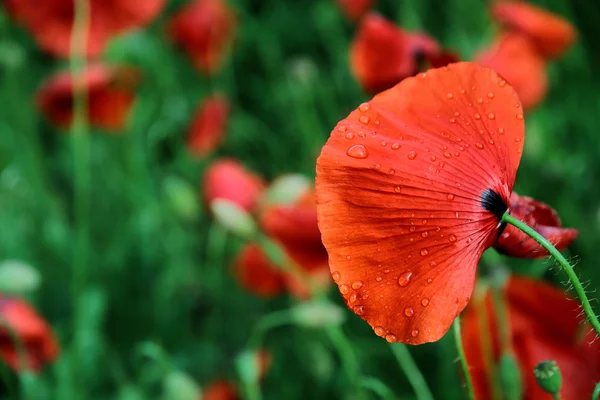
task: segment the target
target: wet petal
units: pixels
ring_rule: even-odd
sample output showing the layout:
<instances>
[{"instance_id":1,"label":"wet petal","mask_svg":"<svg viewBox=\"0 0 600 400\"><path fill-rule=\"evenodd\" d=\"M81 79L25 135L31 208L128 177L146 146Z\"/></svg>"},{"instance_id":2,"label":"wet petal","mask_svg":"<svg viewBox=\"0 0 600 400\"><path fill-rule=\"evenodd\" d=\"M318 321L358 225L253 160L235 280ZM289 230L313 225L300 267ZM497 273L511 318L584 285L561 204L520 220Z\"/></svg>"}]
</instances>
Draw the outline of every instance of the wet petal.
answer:
<instances>
[{"instance_id":1,"label":"wet petal","mask_svg":"<svg viewBox=\"0 0 600 400\"><path fill-rule=\"evenodd\" d=\"M577 229L563 228L560 220L555 210L546 204L525 196L520 196L513 192L510 201L510 209L511 215L527 224L547 239L559 250L563 250L569 246L577 237L579 233ZM544 249L533 239L514 226L508 225L498 239L494 247L500 252L509 256L525 258L540 258L548 256L548 252Z\"/></svg>"},{"instance_id":2,"label":"wet petal","mask_svg":"<svg viewBox=\"0 0 600 400\"><path fill-rule=\"evenodd\" d=\"M522 110L514 90L492 70L470 63L458 63L409 78L356 109L334 129L317 162L317 209L323 242L328 251L332 275L349 307L369 323L377 333L389 340L416 344L438 340L465 306L472 292L477 262L483 252L496 238L500 215L508 202L522 150L524 130Z\"/></svg>"}]
</instances>

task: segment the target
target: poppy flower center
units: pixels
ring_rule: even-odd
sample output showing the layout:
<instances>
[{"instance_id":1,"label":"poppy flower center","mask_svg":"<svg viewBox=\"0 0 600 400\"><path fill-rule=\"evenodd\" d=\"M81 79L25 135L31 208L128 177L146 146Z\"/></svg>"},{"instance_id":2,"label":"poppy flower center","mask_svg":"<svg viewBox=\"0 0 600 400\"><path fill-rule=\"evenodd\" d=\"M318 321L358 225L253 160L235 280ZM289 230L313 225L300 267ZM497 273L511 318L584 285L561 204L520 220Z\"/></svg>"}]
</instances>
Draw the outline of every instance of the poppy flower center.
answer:
<instances>
[{"instance_id":1,"label":"poppy flower center","mask_svg":"<svg viewBox=\"0 0 600 400\"><path fill-rule=\"evenodd\" d=\"M507 211L508 207L505 203L502 198L497 192L493 190L488 188L481 195L481 206L486 210L490 212L496 216L501 221L503 214Z\"/></svg>"}]
</instances>

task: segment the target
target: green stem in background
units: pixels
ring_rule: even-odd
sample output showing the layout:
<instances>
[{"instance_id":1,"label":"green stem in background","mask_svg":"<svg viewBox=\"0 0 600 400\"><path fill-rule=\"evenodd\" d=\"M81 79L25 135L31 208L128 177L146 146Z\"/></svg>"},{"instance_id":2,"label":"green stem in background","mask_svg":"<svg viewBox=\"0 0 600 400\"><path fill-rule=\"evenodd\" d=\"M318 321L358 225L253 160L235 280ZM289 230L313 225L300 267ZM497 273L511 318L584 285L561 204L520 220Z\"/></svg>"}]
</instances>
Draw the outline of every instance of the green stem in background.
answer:
<instances>
[{"instance_id":1,"label":"green stem in background","mask_svg":"<svg viewBox=\"0 0 600 400\"><path fill-rule=\"evenodd\" d=\"M496 379L498 368L495 362L492 347L489 323L489 318L485 301L487 290L487 286L482 294L477 286L473 304L476 312L480 334L480 340L481 348L487 368L487 378L492 390L492 396L493 400L500 400L504 398L501 386Z\"/></svg>"},{"instance_id":2,"label":"green stem in background","mask_svg":"<svg viewBox=\"0 0 600 400\"><path fill-rule=\"evenodd\" d=\"M434 398L424 378L413 359L408 349L407 345L400 343L391 343L390 347L401 369L406 376L416 395L418 400L433 400Z\"/></svg>"},{"instance_id":3,"label":"green stem in background","mask_svg":"<svg viewBox=\"0 0 600 400\"><path fill-rule=\"evenodd\" d=\"M260 347L263 338L269 330L278 327L289 324L294 320L289 310L283 310L281 311L277 311L264 315L255 326L248 342L247 348L256 350Z\"/></svg>"},{"instance_id":4,"label":"green stem in background","mask_svg":"<svg viewBox=\"0 0 600 400\"><path fill-rule=\"evenodd\" d=\"M535 240L553 256L566 273L581 303L585 315L595 331L600 337L600 323L595 315L585 291L571 265L557 249L546 239L540 234L526 224L510 215L507 210L504 214L501 221L510 224L521 230Z\"/></svg>"},{"instance_id":5,"label":"green stem in background","mask_svg":"<svg viewBox=\"0 0 600 400\"><path fill-rule=\"evenodd\" d=\"M90 17L89 0L75 0L74 7L74 20L71 40L70 69L73 81L73 116L71 128L73 147L74 201L76 236L73 251L73 302L77 299L86 283L89 258L89 237L90 199L89 195L90 181L90 156L88 122L88 101L84 78L84 72L86 64L87 32Z\"/></svg>"},{"instance_id":6,"label":"green stem in background","mask_svg":"<svg viewBox=\"0 0 600 400\"><path fill-rule=\"evenodd\" d=\"M593 392L592 396L592 400L598 400L598 399L600 396L600 381L596 386Z\"/></svg>"},{"instance_id":7,"label":"green stem in background","mask_svg":"<svg viewBox=\"0 0 600 400\"><path fill-rule=\"evenodd\" d=\"M26 351L24 344L19 336L6 320L0 317L0 329L5 331L8 335L15 349L18 360L18 373L21 384L21 392L25 400L32 398L30 384L24 379L24 375L27 374L29 369Z\"/></svg>"},{"instance_id":8,"label":"green stem in background","mask_svg":"<svg viewBox=\"0 0 600 400\"><path fill-rule=\"evenodd\" d=\"M460 318L461 317L457 316L453 323L453 327L455 339L455 342L463 373L464 376L468 399L471 400L475 400L475 398L473 390L473 386L464 350L462 343L460 322Z\"/></svg>"},{"instance_id":9,"label":"green stem in background","mask_svg":"<svg viewBox=\"0 0 600 400\"><path fill-rule=\"evenodd\" d=\"M378 379L373 377L367 376L363 376L360 382L360 386L371 391L384 400L395 400L396 397L390 388Z\"/></svg>"},{"instance_id":10,"label":"green stem in background","mask_svg":"<svg viewBox=\"0 0 600 400\"><path fill-rule=\"evenodd\" d=\"M335 348L340 358L344 372L348 378L351 385L359 385L360 381L360 370L358 361L356 355L350 342L340 326L326 326L325 331L331 342ZM362 397L362 394L357 391L358 395L358 399Z\"/></svg>"}]
</instances>

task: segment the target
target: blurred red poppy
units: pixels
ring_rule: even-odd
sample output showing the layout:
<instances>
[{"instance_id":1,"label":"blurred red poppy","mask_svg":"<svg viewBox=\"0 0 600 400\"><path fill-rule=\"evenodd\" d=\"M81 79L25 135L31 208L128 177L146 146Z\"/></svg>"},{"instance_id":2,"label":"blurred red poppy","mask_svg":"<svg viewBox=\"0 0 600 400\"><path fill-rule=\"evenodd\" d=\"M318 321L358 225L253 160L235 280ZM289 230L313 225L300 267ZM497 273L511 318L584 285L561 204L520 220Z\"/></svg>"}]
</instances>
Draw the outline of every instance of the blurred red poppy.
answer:
<instances>
[{"instance_id":1,"label":"blurred red poppy","mask_svg":"<svg viewBox=\"0 0 600 400\"><path fill-rule=\"evenodd\" d=\"M235 386L229 382L224 380L218 380L213 382L207 386L203 390L202 395L200 400L239 400L241 399Z\"/></svg>"},{"instance_id":2,"label":"blurred red poppy","mask_svg":"<svg viewBox=\"0 0 600 400\"><path fill-rule=\"evenodd\" d=\"M506 26L509 30L518 32L528 37L533 43L541 55L547 58L556 58L560 56L573 44L576 39L577 34L575 29L570 22L548 11L523 1L502 1L493 3L492 8L492 13L494 18Z\"/></svg>"},{"instance_id":3,"label":"blurred red poppy","mask_svg":"<svg viewBox=\"0 0 600 400\"><path fill-rule=\"evenodd\" d=\"M85 89L87 93L89 122L95 126L110 131L118 131L123 130L131 107L135 97L134 89L139 78L137 71L132 68L126 67L107 66L102 64L95 64L88 67L84 72ZM42 85L37 94L37 104L44 115L53 123L62 128L66 128L71 124L73 116L73 92L74 80L70 72L64 71L53 76Z\"/></svg>"},{"instance_id":4,"label":"blurred red poppy","mask_svg":"<svg viewBox=\"0 0 600 400\"><path fill-rule=\"evenodd\" d=\"M69 57L72 31L74 18L74 0L46 0L42 1L30 0L5 0L8 11L31 32L40 47L44 50L58 57ZM87 39L87 56L96 57L101 54L109 40L115 36L149 23L161 12L166 0L146 0L138 2L123 0L89 0L90 16L89 28L86 35Z\"/></svg>"},{"instance_id":5,"label":"blurred red poppy","mask_svg":"<svg viewBox=\"0 0 600 400\"><path fill-rule=\"evenodd\" d=\"M550 396L539 388L532 372L537 363L546 360L555 360L562 372L562 382L561 399L583 399L590 398L595 384L600 378L600 342L594 341L594 332L582 338L584 317L579 311L577 302L567 298L563 292L545 283L526 278L512 277L507 283L504 296L507 307L511 349L517 359L524 385L524 398L530 400L547 400ZM500 357L499 325L496 319L496 313L489 293L485 300L486 315L471 305L464 314L462 321L462 339L477 399L491 399L491 383L488 378L492 375L489 362L498 362ZM490 336L490 349L483 351L481 336ZM484 360L485 353L493 357L493 360ZM481 326L487 327L489 332L481 332Z\"/></svg>"},{"instance_id":6,"label":"blurred red poppy","mask_svg":"<svg viewBox=\"0 0 600 400\"><path fill-rule=\"evenodd\" d=\"M489 48L476 56L476 62L494 69L513 86L517 92L525 110L530 110L539 104L547 94L548 86L545 61L539 54L530 41L524 36L516 34L505 34L497 39Z\"/></svg>"},{"instance_id":7,"label":"blurred red poppy","mask_svg":"<svg viewBox=\"0 0 600 400\"><path fill-rule=\"evenodd\" d=\"M37 371L41 369L43 365L56 359L59 353L59 347L50 327L27 303L21 300L0 296L0 318L7 323L22 343L25 353L25 359L28 368ZM21 369L20 358L10 333L0 326L0 355L9 366L17 371Z\"/></svg>"},{"instance_id":8,"label":"blurred red poppy","mask_svg":"<svg viewBox=\"0 0 600 400\"><path fill-rule=\"evenodd\" d=\"M252 244L247 244L237 256L236 263L235 274L241 286L248 291L260 297L269 298L276 297L284 291L285 287L283 272L274 265L270 261L258 245Z\"/></svg>"},{"instance_id":9,"label":"blurred red poppy","mask_svg":"<svg viewBox=\"0 0 600 400\"><path fill-rule=\"evenodd\" d=\"M363 17L373 6L375 0L337 0L337 2L340 7L345 14L347 18L353 21L356 21Z\"/></svg>"},{"instance_id":10,"label":"blurred red poppy","mask_svg":"<svg viewBox=\"0 0 600 400\"><path fill-rule=\"evenodd\" d=\"M194 0L182 8L172 19L169 24L169 34L173 42L181 46L193 62L198 70L207 74L215 73L220 67L235 35L237 22L235 15L224 0Z\"/></svg>"},{"instance_id":11,"label":"blurred red poppy","mask_svg":"<svg viewBox=\"0 0 600 400\"><path fill-rule=\"evenodd\" d=\"M577 237L579 233L576 229L562 227L560 219L555 210L546 204L525 196L520 196L513 192L510 199L510 214L534 229L552 243L558 250L562 250L568 247ZM540 246L536 241L518 229L511 225L507 225L505 229L494 246L499 252L513 257L532 258L541 258L549 255L547 251Z\"/></svg>"},{"instance_id":12,"label":"blurred red poppy","mask_svg":"<svg viewBox=\"0 0 600 400\"><path fill-rule=\"evenodd\" d=\"M477 264L483 251L494 243L499 233L500 219L507 208L522 150L524 137L523 111L516 93L495 71L473 63L457 63L409 78L360 106L336 126L317 161L316 189L318 218L323 242L328 252L332 275L349 307L371 325L376 334L389 340L417 344L439 340L466 305L473 289Z\"/></svg>"},{"instance_id":13,"label":"blurred red poppy","mask_svg":"<svg viewBox=\"0 0 600 400\"><path fill-rule=\"evenodd\" d=\"M434 62L438 63L443 59L439 57L443 53L435 40L423 33L416 33L406 32L376 13L372 12L363 18L350 49L350 62L353 73L365 91L375 93L393 86L402 80L419 72L422 59L430 63Z\"/></svg>"},{"instance_id":14,"label":"blurred red poppy","mask_svg":"<svg viewBox=\"0 0 600 400\"><path fill-rule=\"evenodd\" d=\"M209 203L216 199L222 199L229 200L248 212L254 211L260 196L264 189L264 181L257 175L250 172L236 160L224 158L213 162L206 170L204 176L204 194L206 199Z\"/></svg>"},{"instance_id":15,"label":"blurred red poppy","mask_svg":"<svg viewBox=\"0 0 600 400\"><path fill-rule=\"evenodd\" d=\"M229 115L229 102L224 96L214 95L205 99L201 104L197 111L191 126L187 142L189 151L195 156L206 156L219 146L224 137Z\"/></svg>"}]
</instances>

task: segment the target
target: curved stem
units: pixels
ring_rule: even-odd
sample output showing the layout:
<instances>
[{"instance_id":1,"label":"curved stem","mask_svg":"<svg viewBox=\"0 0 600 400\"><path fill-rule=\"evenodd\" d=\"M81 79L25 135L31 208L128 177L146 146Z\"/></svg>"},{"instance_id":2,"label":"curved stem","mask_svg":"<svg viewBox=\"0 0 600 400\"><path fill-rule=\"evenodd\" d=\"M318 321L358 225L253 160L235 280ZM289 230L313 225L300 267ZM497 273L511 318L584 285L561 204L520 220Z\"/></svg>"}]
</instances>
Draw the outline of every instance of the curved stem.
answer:
<instances>
[{"instance_id":1,"label":"curved stem","mask_svg":"<svg viewBox=\"0 0 600 400\"><path fill-rule=\"evenodd\" d=\"M455 342L460 361L464 376L467 393L469 400L475 400L473 389L473 385L469 371L467 362L462 343L460 321L459 315L455 320L453 324L454 333L455 337Z\"/></svg>"},{"instance_id":2,"label":"curved stem","mask_svg":"<svg viewBox=\"0 0 600 400\"><path fill-rule=\"evenodd\" d=\"M553 256L566 273L580 301L585 315L595 331L597 335L600 335L600 323L595 315L585 291L571 265L557 249L546 239L540 234L530 227L521 221L515 218L506 212L502 218L502 222L510 224L521 230L535 240Z\"/></svg>"},{"instance_id":3,"label":"curved stem","mask_svg":"<svg viewBox=\"0 0 600 400\"><path fill-rule=\"evenodd\" d=\"M343 370L344 370L351 384L359 385L360 375L360 368L353 348L340 326L327 326L325 330L331 342L339 355Z\"/></svg>"},{"instance_id":4,"label":"curved stem","mask_svg":"<svg viewBox=\"0 0 600 400\"><path fill-rule=\"evenodd\" d=\"M416 395L418 400L433 400L434 398L424 378L413 359L406 345L398 343L391 343L390 347L403 372L405 373Z\"/></svg>"},{"instance_id":5,"label":"curved stem","mask_svg":"<svg viewBox=\"0 0 600 400\"><path fill-rule=\"evenodd\" d=\"M378 379L370 376L362 376L360 383L360 387L370 390L384 400L395 400L396 397L390 388Z\"/></svg>"},{"instance_id":6,"label":"curved stem","mask_svg":"<svg viewBox=\"0 0 600 400\"><path fill-rule=\"evenodd\" d=\"M598 399L600 396L600 381L596 386L592 395L592 400L598 400Z\"/></svg>"}]
</instances>

